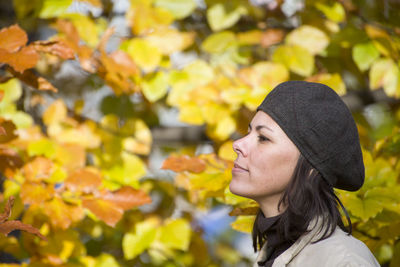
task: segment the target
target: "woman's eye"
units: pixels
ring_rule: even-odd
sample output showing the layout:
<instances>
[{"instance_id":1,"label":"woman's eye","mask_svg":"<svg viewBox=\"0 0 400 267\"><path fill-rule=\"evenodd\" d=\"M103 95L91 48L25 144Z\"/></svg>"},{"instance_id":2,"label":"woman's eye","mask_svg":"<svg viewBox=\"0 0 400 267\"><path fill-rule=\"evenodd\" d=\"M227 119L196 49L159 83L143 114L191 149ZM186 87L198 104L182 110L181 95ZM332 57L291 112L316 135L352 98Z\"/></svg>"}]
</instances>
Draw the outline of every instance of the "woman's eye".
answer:
<instances>
[{"instance_id":1,"label":"woman's eye","mask_svg":"<svg viewBox=\"0 0 400 267\"><path fill-rule=\"evenodd\" d=\"M266 141L270 140L269 139L261 135L260 136L259 134L258 139L260 142Z\"/></svg>"}]
</instances>

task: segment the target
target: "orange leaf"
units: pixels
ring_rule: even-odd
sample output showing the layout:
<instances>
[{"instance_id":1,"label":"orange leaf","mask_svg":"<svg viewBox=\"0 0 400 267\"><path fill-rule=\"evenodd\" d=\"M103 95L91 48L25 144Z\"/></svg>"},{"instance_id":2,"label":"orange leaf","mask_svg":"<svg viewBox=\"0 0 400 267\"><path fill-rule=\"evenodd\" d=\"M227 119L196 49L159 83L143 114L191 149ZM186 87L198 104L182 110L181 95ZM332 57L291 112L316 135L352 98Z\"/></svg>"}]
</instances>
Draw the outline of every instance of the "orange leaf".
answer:
<instances>
[{"instance_id":1,"label":"orange leaf","mask_svg":"<svg viewBox=\"0 0 400 267\"><path fill-rule=\"evenodd\" d=\"M1 29L0 32L0 48L5 50L8 52L12 53L17 51L23 46L26 44L28 40L26 32L23 30L17 25L13 25L9 27Z\"/></svg>"},{"instance_id":2,"label":"orange leaf","mask_svg":"<svg viewBox=\"0 0 400 267\"><path fill-rule=\"evenodd\" d=\"M15 230L22 230L32 234L38 235L37 236L44 240L47 240L47 238L41 234L39 230L36 228L30 225L22 223L22 222L15 220L10 220L12 221L7 221L3 223L0 224L0 232L7 236L9 233Z\"/></svg>"},{"instance_id":3,"label":"orange leaf","mask_svg":"<svg viewBox=\"0 0 400 267\"><path fill-rule=\"evenodd\" d=\"M115 29L114 27L109 27L102 36L100 41L98 45L98 50L101 52L105 52L107 42L108 42L110 38L114 33Z\"/></svg>"},{"instance_id":4,"label":"orange leaf","mask_svg":"<svg viewBox=\"0 0 400 267\"><path fill-rule=\"evenodd\" d=\"M43 91L50 91L57 92L57 90L52 84L42 77L39 77L34 74L32 70L26 70L21 73L14 71L11 67L7 69L16 77L28 85Z\"/></svg>"},{"instance_id":5,"label":"orange leaf","mask_svg":"<svg viewBox=\"0 0 400 267\"><path fill-rule=\"evenodd\" d=\"M265 48L275 44L279 43L283 40L284 36L284 31L283 31L279 29L268 29L270 30L266 30L262 35L261 40L261 46L265 47Z\"/></svg>"},{"instance_id":6,"label":"orange leaf","mask_svg":"<svg viewBox=\"0 0 400 267\"><path fill-rule=\"evenodd\" d=\"M17 136L15 133L16 127L14 123L12 121L3 119L4 118L0 118L0 144L8 142L16 138Z\"/></svg>"},{"instance_id":7,"label":"orange leaf","mask_svg":"<svg viewBox=\"0 0 400 267\"><path fill-rule=\"evenodd\" d=\"M4 91L0 91L0 101L3 99L4 95ZM1 84L1 80L0 82ZM10 77L10 79L11 79L11 78Z\"/></svg>"},{"instance_id":8,"label":"orange leaf","mask_svg":"<svg viewBox=\"0 0 400 267\"><path fill-rule=\"evenodd\" d=\"M51 160L44 157L36 157L35 159L31 161L26 164L25 165L23 169L25 176L28 181L40 181L49 177L52 172L53 164Z\"/></svg>"},{"instance_id":9,"label":"orange leaf","mask_svg":"<svg viewBox=\"0 0 400 267\"><path fill-rule=\"evenodd\" d=\"M8 200L5 206L4 211L1 215L0 213L0 223L2 223L6 221L11 215L11 210L14 203L15 197L13 196L11 196Z\"/></svg>"},{"instance_id":10,"label":"orange leaf","mask_svg":"<svg viewBox=\"0 0 400 267\"><path fill-rule=\"evenodd\" d=\"M15 69L17 71L22 73L25 70L34 67L39 59L39 56L36 50L35 50L33 46L26 46L16 52L11 53L4 49L0 49L0 61L1 63L5 63L9 65Z\"/></svg>"},{"instance_id":11,"label":"orange leaf","mask_svg":"<svg viewBox=\"0 0 400 267\"><path fill-rule=\"evenodd\" d=\"M88 209L94 214L101 220L105 222L108 226L114 227L118 221L122 218L123 213L123 209L120 207L109 201L104 200L100 199L95 199L91 198L89 199L83 199L82 204L84 207Z\"/></svg>"},{"instance_id":12,"label":"orange leaf","mask_svg":"<svg viewBox=\"0 0 400 267\"><path fill-rule=\"evenodd\" d=\"M72 191L79 191L83 192L88 193L95 191L101 185L102 179L100 175L88 169L81 169L76 171L75 171L71 174L68 177L65 181L65 186Z\"/></svg>"},{"instance_id":13,"label":"orange leaf","mask_svg":"<svg viewBox=\"0 0 400 267\"><path fill-rule=\"evenodd\" d=\"M65 38L64 39L71 48L76 51L78 50L80 38L78 32L72 22L68 21L69 20L58 19L54 26L59 32L63 33Z\"/></svg>"},{"instance_id":14,"label":"orange leaf","mask_svg":"<svg viewBox=\"0 0 400 267\"><path fill-rule=\"evenodd\" d=\"M42 183L35 183L25 182L21 187L20 196L24 204L37 204L45 202L47 200L51 199L54 195L55 191L53 185L46 185Z\"/></svg>"},{"instance_id":15,"label":"orange leaf","mask_svg":"<svg viewBox=\"0 0 400 267\"><path fill-rule=\"evenodd\" d=\"M164 169L168 169L176 172L189 171L195 173L200 173L204 171L206 167L206 163L201 159L194 157L190 158L189 156L185 155L183 156L171 156L165 160L161 168Z\"/></svg>"},{"instance_id":16,"label":"orange leaf","mask_svg":"<svg viewBox=\"0 0 400 267\"><path fill-rule=\"evenodd\" d=\"M109 201L113 203L118 206L124 210L126 210L142 205L146 204L151 203L151 199L148 195L148 194L143 191L134 189L134 188L127 186L123 186L125 187L122 187L118 190L114 192L110 192L101 198L108 201Z\"/></svg>"},{"instance_id":17,"label":"orange leaf","mask_svg":"<svg viewBox=\"0 0 400 267\"><path fill-rule=\"evenodd\" d=\"M64 41L60 40L58 41L37 41L33 43L32 44L36 50L36 51L48 53L52 54L59 57L63 59L73 59L75 55L75 54L74 50L69 47Z\"/></svg>"},{"instance_id":18,"label":"orange leaf","mask_svg":"<svg viewBox=\"0 0 400 267\"><path fill-rule=\"evenodd\" d=\"M56 157L58 161L59 162L69 171L85 166L86 159L86 155L85 148L80 145L74 144L60 144L57 147Z\"/></svg>"}]
</instances>

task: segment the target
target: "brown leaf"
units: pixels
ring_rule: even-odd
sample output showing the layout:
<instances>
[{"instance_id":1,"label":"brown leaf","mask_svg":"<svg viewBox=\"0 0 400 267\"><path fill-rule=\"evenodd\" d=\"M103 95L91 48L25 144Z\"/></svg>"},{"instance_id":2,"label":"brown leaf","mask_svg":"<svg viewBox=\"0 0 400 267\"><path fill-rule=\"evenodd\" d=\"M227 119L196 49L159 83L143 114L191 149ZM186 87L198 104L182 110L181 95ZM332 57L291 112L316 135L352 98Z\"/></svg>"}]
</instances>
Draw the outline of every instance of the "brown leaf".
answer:
<instances>
[{"instance_id":1,"label":"brown leaf","mask_svg":"<svg viewBox=\"0 0 400 267\"><path fill-rule=\"evenodd\" d=\"M256 215L259 209L259 207L258 206L255 206L251 207L247 207L241 208L237 207L232 210L229 214L231 216L248 215Z\"/></svg>"},{"instance_id":2,"label":"brown leaf","mask_svg":"<svg viewBox=\"0 0 400 267\"><path fill-rule=\"evenodd\" d=\"M194 157L190 157L186 155L182 155L184 156L171 156L164 161L162 167L160 168L164 169L168 169L176 172L189 171L195 173L200 173L204 171L206 167L206 163L201 159Z\"/></svg>"},{"instance_id":3,"label":"brown leaf","mask_svg":"<svg viewBox=\"0 0 400 267\"><path fill-rule=\"evenodd\" d=\"M4 91L0 91L0 102L1 102L4 96ZM10 77L9 79L11 79ZM1 80L1 77L0 79ZM0 82L1 84L1 81Z\"/></svg>"},{"instance_id":4,"label":"brown leaf","mask_svg":"<svg viewBox=\"0 0 400 267\"><path fill-rule=\"evenodd\" d=\"M75 53L73 49L68 46L67 43L61 40L56 40L58 41L37 41L33 43L32 44L36 50L36 51L41 52L49 53L59 57L66 60L67 59L72 59L75 57Z\"/></svg>"},{"instance_id":5,"label":"brown leaf","mask_svg":"<svg viewBox=\"0 0 400 267\"><path fill-rule=\"evenodd\" d=\"M17 171L23 166L23 162L19 154L14 150L7 147L0 147L0 172L7 178L12 179Z\"/></svg>"},{"instance_id":6,"label":"brown leaf","mask_svg":"<svg viewBox=\"0 0 400 267\"><path fill-rule=\"evenodd\" d=\"M7 69L16 77L28 85L43 91L50 91L57 92L57 90L52 84L42 77L37 76L30 70L25 70L25 71L21 73L14 71L11 67Z\"/></svg>"},{"instance_id":7,"label":"brown leaf","mask_svg":"<svg viewBox=\"0 0 400 267\"><path fill-rule=\"evenodd\" d=\"M3 119L4 118L0 118L0 142L1 144L6 143L16 138L17 136L15 133L16 127L14 123L12 121Z\"/></svg>"},{"instance_id":8,"label":"brown leaf","mask_svg":"<svg viewBox=\"0 0 400 267\"><path fill-rule=\"evenodd\" d=\"M7 221L3 223L0 224L0 232L7 236L9 233L15 230L22 230L32 234L34 234L41 238L42 239L47 241L47 238L41 234L39 230L36 228L30 225L22 223L22 222L15 220L10 220L12 221Z\"/></svg>"},{"instance_id":9,"label":"brown leaf","mask_svg":"<svg viewBox=\"0 0 400 267\"><path fill-rule=\"evenodd\" d=\"M90 73L92 73L96 72L97 65L97 61L93 58L93 49L87 46L83 45L81 45L77 50L79 59L82 69Z\"/></svg>"},{"instance_id":10,"label":"brown leaf","mask_svg":"<svg viewBox=\"0 0 400 267\"><path fill-rule=\"evenodd\" d=\"M11 210L15 200L15 197L11 195L7 202L5 206L4 211L1 215L0 213L0 223L2 223L6 221L11 215Z\"/></svg>"},{"instance_id":11,"label":"brown leaf","mask_svg":"<svg viewBox=\"0 0 400 267\"><path fill-rule=\"evenodd\" d=\"M265 47L266 48L272 45L279 43L283 40L284 36L284 31L283 31L279 29L268 29L262 34L261 41L261 46Z\"/></svg>"},{"instance_id":12,"label":"brown leaf","mask_svg":"<svg viewBox=\"0 0 400 267\"><path fill-rule=\"evenodd\" d=\"M122 218L123 213L123 209L120 207L109 201L100 199L88 198L87 199L83 199L82 204L84 207L88 209L94 214L101 220L105 222L108 226L114 227L118 221Z\"/></svg>"},{"instance_id":13,"label":"brown leaf","mask_svg":"<svg viewBox=\"0 0 400 267\"><path fill-rule=\"evenodd\" d=\"M101 184L102 180L101 176L97 173L88 169L80 169L76 171L75 171L69 175L67 179L65 181L65 185L69 190L74 191L80 191L85 193L89 193L95 191Z\"/></svg>"},{"instance_id":14,"label":"brown leaf","mask_svg":"<svg viewBox=\"0 0 400 267\"><path fill-rule=\"evenodd\" d=\"M20 28L17 24L16 24L6 28L4 28L0 30L0 48L5 50L8 52L12 53L17 51L23 46L27 43L28 39L26 32Z\"/></svg>"},{"instance_id":15,"label":"brown leaf","mask_svg":"<svg viewBox=\"0 0 400 267\"><path fill-rule=\"evenodd\" d=\"M39 59L39 55L33 46L29 45L24 47L23 48L16 52L8 52L7 50L3 49L0 48L0 63L5 63L11 66L12 68L21 73L25 70L34 67Z\"/></svg>"},{"instance_id":16,"label":"brown leaf","mask_svg":"<svg viewBox=\"0 0 400 267\"><path fill-rule=\"evenodd\" d=\"M133 188L128 186L123 186L125 187L122 187L118 190L114 192L108 192L103 198L102 196L103 199L111 202L118 206L124 210L132 209L133 208L142 205L146 204L151 203L151 199L149 195L143 191L141 190L137 190Z\"/></svg>"}]
</instances>

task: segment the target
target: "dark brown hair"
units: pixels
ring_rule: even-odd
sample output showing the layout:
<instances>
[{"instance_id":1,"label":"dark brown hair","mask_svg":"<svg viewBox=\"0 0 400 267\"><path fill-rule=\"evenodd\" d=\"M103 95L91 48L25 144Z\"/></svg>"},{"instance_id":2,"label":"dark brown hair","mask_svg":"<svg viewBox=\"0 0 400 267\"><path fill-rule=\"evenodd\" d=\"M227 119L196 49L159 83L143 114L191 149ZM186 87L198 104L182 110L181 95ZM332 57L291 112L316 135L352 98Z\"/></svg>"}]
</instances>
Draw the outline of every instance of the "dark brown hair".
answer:
<instances>
[{"instance_id":1,"label":"dark brown hair","mask_svg":"<svg viewBox=\"0 0 400 267\"><path fill-rule=\"evenodd\" d=\"M321 238L315 242L317 242L326 238L332 235L337 225L344 231L350 234L352 228L350 219L346 210L334 192L333 187L326 182L318 171L300 154L299 158L292 177L278 205L278 209L285 207L285 211L281 214L277 222L277 227L280 238L293 242L306 232L309 224L315 218L321 219L325 230ZM253 240L253 245L255 252L263 245L266 240L265 233L260 232L257 221L263 218L259 209L253 228L252 236ZM345 214L349 224L348 228L345 227L339 210L339 205L341 206Z\"/></svg>"}]
</instances>

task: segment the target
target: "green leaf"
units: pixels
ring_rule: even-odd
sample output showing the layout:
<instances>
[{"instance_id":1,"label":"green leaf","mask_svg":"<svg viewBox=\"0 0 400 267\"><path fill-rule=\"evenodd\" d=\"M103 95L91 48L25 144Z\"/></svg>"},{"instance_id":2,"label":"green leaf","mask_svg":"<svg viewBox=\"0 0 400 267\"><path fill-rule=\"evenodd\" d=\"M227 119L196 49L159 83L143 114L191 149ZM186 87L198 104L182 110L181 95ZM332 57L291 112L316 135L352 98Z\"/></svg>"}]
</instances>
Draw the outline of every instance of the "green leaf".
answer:
<instances>
[{"instance_id":1,"label":"green leaf","mask_svg":"<svg viewBox=\"0 0 400 267\"><path fill-rule=\"evenodd\" d=\"M221 3L218 3L207 9L207 19L210 26L213 31L218 31L229 28L230 27L236 24L239 20L241 16L247 14L247 9L243 6L238 6L234 9L231 12L227 11L226 7Z\"/></svg>"},{"instance_id":2,"label":"green leaf","mask_svg":"<svg viewBox=\"0 0 400 267\"><path fill-rule=\"evenodd\" d=\"M285 40L287 44L292 45L297 45L302 47L307 50L313 55L320 54L328 46L329 42L329 38L324 32L317 28L312 26L306 25L297 28L288 34Z\"/></svg>"},{"instance_id":3,"label":"green leaf","mask_svg":"<svg viewBox=\"0 0 400 267\"><path fill-rule=\"evenodd\" d=\"M207 52L210 53L220 53L224 52L227 48L237 43L236 38L234 33L230 31L222 31L224 32L215 33L208 36L202 44L202 49Z\"/></svg>"},{"instance_id":4,"label":"green leaf","mask_svg":"<svg viewBox=\"0 0 400 267\"><path fill-rule=\"evenodd\" d=\"M395 64L393 60L389 58L383 58L385 59L380 59L374 62L371 67L369 74L370 84L371 89L378 89L382 87L387 95L391 97L400 95L400 86L399 77L400 79L399 67Z\"/></svg>"},{"instance_id":5,"label":"green leaf","mask_svg":"<svg viewBox=\"0 0 400 267\"><path fill-rule=\"evenodd\" d=\"M317 2L315 6L316 6L316 8L323 12L326 17L331 20L338 23L344 21L345 17L345 11L342 5L338 2L333 2L335 3L331 6Z\"/></svg>"},{"instance_id":6,"label":"green leaf","mask_svg":"<svg viewBox=\"0 0 400 267\"><path fill-rule=\"evenodd\" d=\"M168 75L163 72L159 71L161 72L158 72L152 77L143 81L142 84L142 91L145 97L151 102L155 102L165 96L167 92L168 86Z\"/></svg>"},{"instance_id":7,"label":"green leaf","mask_svg":"<svg viewBox=\"0 0 400 267\"><path fill-rule=\"evenodd\" d=\"M124 254L124 258L128 260L134 259L135 257L139 255L147 249L148 249L155 239L157 231L156 227L157 225L157 220L149 219L142 222L137 223L135 227L135 233L128 233L123 236L122 246Z\"/></svg>"},{"instance_id":8,"label":"green leaf","mask_svg":"<svg viewBox=\"0 0 400 267\"><path fill-rule=\"evenodd\" d=\"M155 6L163 8L167 10L173 14L174 18L178 19L182 19L188 16L193 12L196 7L196 2L193 0L155 0L155 3L154 1Z\"/></svg>"},{"instance_id":9,"label":"green leaf","mask_svg":"<svg viewBox=\"0 0 400 267\"><path fill-rule=\"evenodd\" d=\"M302 47L297 45L282 45L277 48L274 52L272 57L274 61L284 64L290 70L295 73L302 76L310 76L314 69L314 57L309 51Z\"/></svg>"},{"instance_id":10,"label":"green leaf","mask_svg":"<svg viewBox=\"0 0 400 267\"><path fill-rule=\"evenodd\" d=\"M43 4L39 14L39 18L43 18L43 19L56 17L61 15L66 14L67 11L69 7L72 3L72 0L43 0Z\"/></svg>"},{"instance_id":11,"label":"green leaf","mask_svg":"<svg viewBox=\"0 0 400 267\"><path fill-rule=\"evenodd\" d=\"M361 43L354 46L352 50L352 56L354 61L360 70L363 71L368 70L371 65L373 62L379 58L379 52L376 48L374 44L371 42L367 42L369 43Z\"/></svg>"},{"instance_id":12,"label":"green leaf","mask_svg":"<svg viewBox=\"0 0 400 267\"><path fill-rule=\"evenodd\" d=\"M179 249L187 252L190 243L191 229L190 225L188 221L184 219L177 219L175 220L171 220L166 223L166 225L162 227L160 232L159 241L169 248L175 249Z\"/></svg>"}]
</instances>

